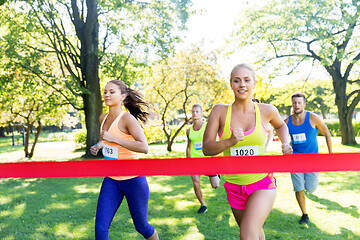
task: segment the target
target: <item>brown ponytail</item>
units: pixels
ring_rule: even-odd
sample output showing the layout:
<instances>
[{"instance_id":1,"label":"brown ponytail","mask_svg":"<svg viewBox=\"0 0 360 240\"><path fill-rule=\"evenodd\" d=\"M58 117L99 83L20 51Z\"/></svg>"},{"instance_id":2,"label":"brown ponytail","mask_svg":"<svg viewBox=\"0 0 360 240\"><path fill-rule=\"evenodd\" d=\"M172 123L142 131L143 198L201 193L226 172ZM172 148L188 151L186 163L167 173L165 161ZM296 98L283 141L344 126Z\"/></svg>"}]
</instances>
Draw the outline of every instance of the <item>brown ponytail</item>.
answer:
<instances>
[{"instance_id":1,"label":"brown ponytail","mask_svg":"<svg viewBox=\"0 0 360 240\"><path fill-rule=\"evenodd\" d=\"M130 114L131 114L139 121L144 123L147 121L147 117L149 114L145 109L149 106L148 104L142 96L136 91L126 86L126 85L123 81L119 80L112 80L108 82L118 85L120 89L122 94L126 93L126 97L123 101L125 108L129 110Z\"/></svg>"}]
</instances>

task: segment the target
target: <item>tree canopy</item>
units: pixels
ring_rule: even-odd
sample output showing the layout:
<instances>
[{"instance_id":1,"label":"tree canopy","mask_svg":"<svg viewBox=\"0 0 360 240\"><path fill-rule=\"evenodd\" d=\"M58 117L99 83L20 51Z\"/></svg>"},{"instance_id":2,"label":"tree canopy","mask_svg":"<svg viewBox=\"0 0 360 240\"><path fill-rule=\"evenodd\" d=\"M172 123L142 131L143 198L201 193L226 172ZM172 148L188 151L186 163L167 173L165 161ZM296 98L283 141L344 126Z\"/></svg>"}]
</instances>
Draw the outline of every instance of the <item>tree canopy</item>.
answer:
<instances>
[{"instance_id":1,"label":"tree canopy","mask_svg":"<svg viewBox=\"0 0 360 240\"><path fill-rule=\"evenodd\" d=\"M4 35L0 36L7 50L3 51L9 59L17 56L17 61L22 62L22 57L30 52L40 54L52 55L58 62L52 67L59 70L62 75L62 82L47 82L59 91L75 109L84 110L87 129L87 152L89 153L90 146L98 141L100 124L98 118L102 110L102 101L100 89L100 79L118 78L128 83L132 83L136 65L140 62L147 64L147 58L157 56L160 60L172 53L174 46L179 40L178 34L184 28L188 15L189 0L144 1L128 0L123 1L107 0L102 1L92 0L77 1L73 0L62 1L58 0L33 1L22 1L10 2L3 4L8 8L1 17L2 28L6 28ZM21 66L29 69L39 76L50 72L41 72L25 63Z\"/></svg>"},{"instance_id":2,"label":"tree canopy","mask_svg":"<svg viewBox=\"0 0 360 240\"><path fill-rule=\"evenodd\" d=\"M268 67L273 65L275 69L292 73L303 62L309 61L314 65L322 66L330 76L335 94L335 103L337 107L343 144L356 144L352 121L352 115L360 100L359 74L360 66L360 50L359 46L360 36L360 1L356 0L351 1L341 0L317 0L311 1L299 0L272 0L259 9L251 8L246 11L246 16L239 21L236 41L243 46L248 46L256 43L257 53L254 63ZM355 87L348 87L353 84Z\"/></svg>"},{"instance_id":3,"label":"tree canopy","mask_svg":"<svg viewBox=\"0 0 360 240\"><path fill-rule=\"evenodd\" d=\"M146 88L146 93L155 111L160 115L164 132L167 139L168 151L171 151L171 146L174 140L180 131L188 122L189 118L192 117L188 115L193 104L201 104L205 111L212 108L213 105L223 93L228 84L219 79L218 74L216 53L205 53L196 47L191 49L182 51L177 54L173 57L165 60L160 63L153 66L153 77L149 79ZM184 113L185 117L176 130L172 130L169 125L179 113Z\"/></svg>"}]
</instances>

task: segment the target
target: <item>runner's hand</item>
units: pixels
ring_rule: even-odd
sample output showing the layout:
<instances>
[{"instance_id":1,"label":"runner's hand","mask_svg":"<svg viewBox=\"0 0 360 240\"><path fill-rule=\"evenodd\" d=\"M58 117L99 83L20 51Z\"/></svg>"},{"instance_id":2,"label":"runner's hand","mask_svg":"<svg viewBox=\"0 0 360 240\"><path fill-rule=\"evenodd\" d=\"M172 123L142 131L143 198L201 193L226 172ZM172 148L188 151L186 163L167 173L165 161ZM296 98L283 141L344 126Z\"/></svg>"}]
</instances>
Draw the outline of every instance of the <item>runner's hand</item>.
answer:
<instances>
[{"instance_id":1,"label":"runner's hand","mask_svg":"<svg viewBox=\"0 0 360 240\"><path fill-rule=\"evenodd\" d=\"M243 141L244 139L244 132L242 128L234 128L232 129L232 133L230 139L230 140L232 144L232 146L236 145L239 141Z\"/></svg>"},{"instance_id":2,"label":"runner's hand","mask_svg":"<svg viewBox=\"0 0 360 240\"><path fill-rule=\"evenodd\" d=\"M108 142L114 142L113 138L114 140L114 137L107 131L102 131L101 137L103 141L104 140Z\"/></svg>"},{"instance_id":3,"label":"runner's hand","mask_svg":"<svg viewBox=\"0 0 360 240\"><path fill-rule=\"evenodd\" d=\"M101 147L97 144L93 145L90 149L91 154L96 156L100 148Z\"/></svg>"},{"instance_id":4,"label":"runner's hand","mask_svg":"<svg viewBox=\"0 0 360 240\"><path fill-rule=\"evenodd\" d=\"M285 143L281 145L283 154L292 154L293 150L290 144L286 143Z\"/></svg>"}]
</instances>

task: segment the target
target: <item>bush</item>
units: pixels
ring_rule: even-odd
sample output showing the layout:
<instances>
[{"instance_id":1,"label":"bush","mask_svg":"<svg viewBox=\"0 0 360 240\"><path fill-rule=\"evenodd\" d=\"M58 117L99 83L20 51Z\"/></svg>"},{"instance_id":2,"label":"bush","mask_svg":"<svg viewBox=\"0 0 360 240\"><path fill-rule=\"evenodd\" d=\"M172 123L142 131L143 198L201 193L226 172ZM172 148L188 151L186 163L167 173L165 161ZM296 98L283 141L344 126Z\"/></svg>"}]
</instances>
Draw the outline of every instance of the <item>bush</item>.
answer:
<instances>
[{"instance_id":1,"label":"bush","mask_svg":"<svg viewBox=\"0 0 360 240\"><path fill-rule=\"evenodd\" d=\"M163 131L161 124L154 122L149 122L144 128L144 132L149 144L161 143L165 143L166 141L166 137L164 132ZM187 140L186 134L187 126L186 126L181 129L181 130L177 137L176 137L174 142L182 142ZM170 126L171 131L174 132L180 127L178 126Z\"/></svg>"},{"instance_id":2,"label":"bush","mask_svg":"<svg viewBox=\"0 0 360 240\"><path fill-rule=\"evenodd\" d=\"M159 143L163 143L166 142L166 138L161 126L156 126L151 124L147 124L143 129L146 137L149 144Z\"/></svg>"},{"instance_id":3,"label":"bush","mask_svg":"<svg viewBox=\"0 0 360 240\"><path fill-rule=\"evenodd\" d=\"M334 136L340 137L341 135L339 123L339 120L335 119L337 120L324 120L324 121L328 128L331 134L331 136L336 137ZM355 136L359 137L360 135L360 121L355 121L353 120L352 124L353 124L355 135Z\"/></svg>"},{"instance_id":4,"label":"bush","mask_svg":"<svg viewBox=\"0 0 360 240\"><path fill-rule=\"evenodd\" d=\"M144 130L145 135L149 144L164 143L166 142L166 138L161 125L151 122L147 124L146 124L143 130ZM78 150L82 150L86 148L86 130L80 130L75 136L75 148ZM185 126L180 132L176 138L174 142L182 142L187 140L186 134L187 126ZM180 127L178 126L170 126L170 129L174 132Z\"/></svg>"},{"instance_id":5,"label":"bush","mask_svg":"<svg viewBox=\"0 0 360 240\"><path fill-rule=\"evenodd\" d=\"M55 133L51 133L45 134L44 132L44 138L46 138L41 141L70 141L74 139L73 136L73 134L68 132L53 132Z\"/></svg>"},{"instance_id":6,"label":"bush","mask_svg":"<svg viewBox=\"0 0 360 240\"><path fill-rule=\"evenodd\" d=\"M75 149L77 150L81 150L86 149L86 138L87 136L86 129L84 130L79 130L77 134L76 132L75 139Z\"/></svg>"}]
</instances>

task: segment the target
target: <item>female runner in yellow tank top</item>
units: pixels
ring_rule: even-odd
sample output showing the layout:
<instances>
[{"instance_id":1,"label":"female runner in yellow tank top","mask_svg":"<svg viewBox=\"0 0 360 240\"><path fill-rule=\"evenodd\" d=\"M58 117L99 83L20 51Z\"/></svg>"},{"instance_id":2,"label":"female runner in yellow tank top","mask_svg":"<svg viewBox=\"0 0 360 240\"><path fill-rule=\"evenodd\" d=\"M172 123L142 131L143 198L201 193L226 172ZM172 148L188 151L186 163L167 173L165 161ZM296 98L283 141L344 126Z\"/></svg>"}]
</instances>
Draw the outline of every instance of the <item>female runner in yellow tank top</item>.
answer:
<instances>
[{"instance_id":1,"label":"female runner in yellow tank top","mask_svg":"<svg viewBox=\"0 0 360 240\"><path fill-rule=\"evenodd\" d=\"M265 152L265 126L269 123L273 126L282 143L282 150L284 154L292 154L292 149L289 143L289 134L287 126L279 114L278 110L273 105L267 104L258 104L253 102L253 93L256 83L255 72L248 64L241 64L234 67L230 76L230 84L234 94L235 100L233 104L229 105L216 105L212 110L209 117L203 140L203 153L208 156L213 156L221 153L233 156L248 152L252 155L263 155ZM240 239L265 240L265 235L262 228L265 221L272 208L276 194L276 182L271 173L265 173L263 174L247 174L225 175L225 182L224 186L227 193L227 199L231 208L236 221L240 228ZM217 134L220 138L219 142L216 140Z\"/></svg>"}]
</instances>

